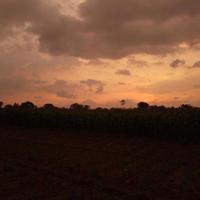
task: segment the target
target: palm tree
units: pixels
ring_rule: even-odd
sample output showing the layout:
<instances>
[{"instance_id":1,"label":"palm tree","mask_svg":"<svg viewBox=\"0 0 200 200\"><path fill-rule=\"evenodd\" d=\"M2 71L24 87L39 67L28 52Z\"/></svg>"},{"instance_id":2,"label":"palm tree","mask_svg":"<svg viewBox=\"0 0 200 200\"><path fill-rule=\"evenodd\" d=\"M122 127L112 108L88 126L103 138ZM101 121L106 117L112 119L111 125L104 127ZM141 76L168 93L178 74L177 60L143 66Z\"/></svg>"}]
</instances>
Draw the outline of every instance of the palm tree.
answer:
<instances>
[{"instance_id":1,"label":"palm tree","mask_svg":"<svg viewBox=\"0 0 200 200\"><path fill-rule=\"evenodd\" d=\"M123 100L120 101L120 103L122 107L125 106L126 102L127 101L123 99Z\"/></svg>"}]
</instances>

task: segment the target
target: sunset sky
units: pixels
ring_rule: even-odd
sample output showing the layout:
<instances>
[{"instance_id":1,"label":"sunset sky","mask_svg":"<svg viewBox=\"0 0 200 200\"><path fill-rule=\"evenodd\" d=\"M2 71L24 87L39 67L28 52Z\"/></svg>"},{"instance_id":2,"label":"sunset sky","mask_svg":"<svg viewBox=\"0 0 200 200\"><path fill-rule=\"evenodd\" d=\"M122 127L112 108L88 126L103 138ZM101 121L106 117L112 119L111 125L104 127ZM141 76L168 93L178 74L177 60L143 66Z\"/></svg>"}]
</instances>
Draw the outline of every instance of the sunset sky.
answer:
<instances>
[{"instance_id":1,"label":"sunset sky","mask_svg":"<svg viewBox=\"0 0 200 200\"><path fill-rule=\"evenodd\" d=\"M127 107L135 106L138 101L145 101L152 104L171 106L177 106L185 103L200 107L200 0L195 0L0 0L0 101L8 103L31 101L38 105L46 103L52 103L58 106L66 106L75 102L88 104L93 107L102 106L108 107L120 105L119 101L124 98L127 102Z\"/></svg>"}]
</instances>

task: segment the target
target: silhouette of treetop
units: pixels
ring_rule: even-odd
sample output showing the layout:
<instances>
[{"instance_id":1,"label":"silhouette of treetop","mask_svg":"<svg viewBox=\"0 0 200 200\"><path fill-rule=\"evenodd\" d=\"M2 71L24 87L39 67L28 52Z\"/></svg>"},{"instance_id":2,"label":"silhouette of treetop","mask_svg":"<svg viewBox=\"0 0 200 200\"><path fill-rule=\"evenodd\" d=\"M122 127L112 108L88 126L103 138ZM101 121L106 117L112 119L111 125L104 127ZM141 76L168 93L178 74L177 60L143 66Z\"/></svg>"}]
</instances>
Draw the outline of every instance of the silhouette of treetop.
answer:
<instances>
[{"instance_id":1,"label":"silhouette of treetop","mask_svg":"<svg viewBox=\"0 0 200 200\"><path fill-rule=\"evenodd\" d=\"M137 104L138 108L138 109L145 110L149 108L149 104L145 102L140 102Z\"/></svg>"}]
</instances>

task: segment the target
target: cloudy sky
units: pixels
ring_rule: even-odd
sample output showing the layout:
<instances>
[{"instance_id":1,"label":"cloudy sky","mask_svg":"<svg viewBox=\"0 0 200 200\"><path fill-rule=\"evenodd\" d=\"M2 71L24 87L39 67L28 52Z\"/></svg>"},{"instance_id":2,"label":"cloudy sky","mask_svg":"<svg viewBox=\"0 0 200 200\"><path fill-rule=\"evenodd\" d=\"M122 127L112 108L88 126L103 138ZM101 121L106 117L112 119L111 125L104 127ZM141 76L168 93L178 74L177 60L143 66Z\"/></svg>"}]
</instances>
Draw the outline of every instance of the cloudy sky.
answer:
<instances>
[{"instance_id":1,"label":"cloudy sky","mask_svg":"<svg viewBox=\"0 0 200 200\"><path fill-rule=\"evenodd\" d=\"M46 103L53 103L58 106L66 106L74 102L84 103L93 106L119 106L121 99L127 99L127 106L134 106L137 101L146 101L152 104L163 104L169 106L177 106L184 103L200 106L200 1L196 0L91 0L0 0L0 101L7 103L21 102L27 100L32 101L39 105Z\"/></svg>"}]
</instances>

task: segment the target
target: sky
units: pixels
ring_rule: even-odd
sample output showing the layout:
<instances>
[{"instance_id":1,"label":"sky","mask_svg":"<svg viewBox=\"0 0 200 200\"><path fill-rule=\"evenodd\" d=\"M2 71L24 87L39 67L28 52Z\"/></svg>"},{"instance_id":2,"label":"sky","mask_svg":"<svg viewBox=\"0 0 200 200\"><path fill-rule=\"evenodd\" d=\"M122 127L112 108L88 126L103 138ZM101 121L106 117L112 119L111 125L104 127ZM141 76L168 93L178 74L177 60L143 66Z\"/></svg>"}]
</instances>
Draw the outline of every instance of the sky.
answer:
<instances>
[{"instance_id":1,"label":"sky","mask_svg":"<svg viewBox=\"0 0 200 200\"><path fill-rule=\"evenodd\" d=\"M18 102L31 101L40 106L46 103L52 103L58 106L68 106L75 102L89 105L93 107L113 107L120 106L120 100L125 99L127 107L133 107L140 101L145 101L152 104L171 106L178 106L182 104L190 104L200 107L200 1L192 0L99 0L0 0L0 100L8 104Z\"/></svg>"}]
</instances>

